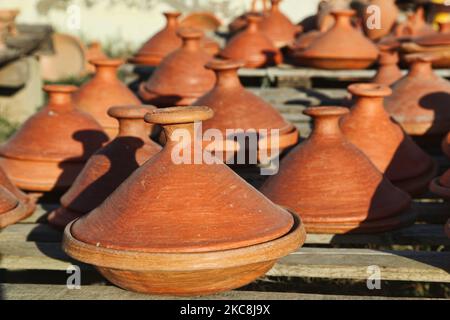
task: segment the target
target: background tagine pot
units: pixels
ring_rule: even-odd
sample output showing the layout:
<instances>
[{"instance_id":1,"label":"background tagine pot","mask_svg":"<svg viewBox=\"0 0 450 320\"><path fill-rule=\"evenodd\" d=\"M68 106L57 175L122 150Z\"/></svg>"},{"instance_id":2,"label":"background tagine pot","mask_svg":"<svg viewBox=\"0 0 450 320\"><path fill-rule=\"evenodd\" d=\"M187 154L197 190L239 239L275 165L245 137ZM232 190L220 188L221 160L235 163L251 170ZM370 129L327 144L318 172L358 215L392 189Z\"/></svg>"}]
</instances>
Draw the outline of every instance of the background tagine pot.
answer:
<instances>
[{"instance_id":1,"label":"background tagine pot","mask_svg":"<svg viewBox=\"0 0 450 320\"><path fill-rule=\"evenodd\" d=\"M380 52L378 60L378 69L376 75L372 81L375 83L389 86L391 85L403 77L403 75L398 65L399 59L399 55L397 49L390 45L378 44Z\"/></svg>"},{"instance_id":2,"label":"background tagine pot","mask_svg":"<svg viewBox=\"0 0 450 320\"><path fill-rule=\"evenodd\" d=\"M108 110L108 114L119 122L119 133L117 137L90 157L88 161L70 188L61 198L61 207L52 212L48 218L49 223L58 228L63 228L70 222L95 209L127 178L141 165L162 149L148 137L154 127L144 122L144 116L147 112L152 111L155 107L147 106L123 106L121 107L113 107Z\"/></svg>"},{"instance_id":3,"label":"background tagine pot","mask_svg":"<svg viewBox=\"0 0 450 320\"><path fill-rule=\"evenodd\" d=\"M364 154L346 139L339 128L339 118L348 113L348 109L341 107L309 107L304 113L313 117L315 122L313 131L308 139L296 147L281 161L279 174L270 177L261 188L262 193L277 204L291 208L297 212L300 212L308 232L319 233L357 233L380 232L405 226L413 223L416 218L410 207L411 199L408 194L393 186L389 180L383 176Z\"/></svg>"},{"instance_id":4,"label":"background tagine pot","mask_svg":"<svg viewBox=\"0 0 450 320\"><path fill-rule=\"evenodd\" d=\"M90 62L95 66L96 70L95 76L81 87L78 91L73 94L74 102L78 109L90 114L98 121L108 135L112 138L116 136L118 132L118 125L117 121L108 115L108 110L111 106L118 105L139 105L140 101L127 86L120 81L117 76L117 70L123 64L123 60L117 59L98 59Z\"/></svg>"},{"instance_id":5,"label":"background tagine pot","mask_svg":"<svg viewBox=\"0 0 450 320\"><path fill-rule=\"evenodd\" d=\"M208 120L212 115L212 110L206 107L179 107L155 110L144 118L149 122L162 125L168 140L163 150L139 168L112 193L103 204L92 212L67 226L64 233L63 248L73 258L92 264L111 282L126 289L145 293L179 295L204 295L232 289L249 283L269 270L279 258L297 249L305 240L305 232L299 219L293 214L275 205L243 180L224 164L173 164L172 153L179 140L172 140L175 130L187 130L194 137L194 121ZM191 146L186 147L192 152L188 159L193 160L197 151Z\"/></svg>"},{"instance_id":6,"label":"background tagine pot","mask_svg":"<svg viewBox=\"0 0 450 320\"><path fill-rule=\"evenodd\" d=\"M47 105L26 121L12 137L0 147L0 165L4 168L12 182L21 189L33 191L47 191L67 188L71 185L89 157L107 141L107 137L99 124L90 115L76 109L71 97L72 93L78 89L74 86L56 85L48 85L43 88L49 95L49 101Z\"/></svg>"},{"instance_id":7,"label":"background tagine pot","mask_svg":"<svg viewBox=\"0 0 450 320\"><path fill-rule=\"evenodd\" d=\"M201 31L189 28L183 28L178 31L178 36L183 39L183 46L167 56L156 69L147 82L142 82L139 87L139 96L147 103L161 107L166 107L176 105L184 106L189 105L213 87L215 80L214 73L203 66L212 58L202 49L200 41L203 35Z\"/></svg>"},{"instance_id":8,"label":"background tagine pot","mask_svg":"<svg viewBox=\"0 0 450 320\"><path fill-rule=\"evenodd\" d=\"M342 118L340 123L342 131L348 140L361 150L386 177L396 186L412 195L419 195L428 190L428 183L437 175L437 166L431 158L407 135L403 131L399 125L394 122L384 108L383 99L392 94L392 90L386 86L375 84L354 84L347 88L356 100L349 114Z\"/></svg>"},{"instance_id":9,"label":"background tagine pot","mask_svg":"<svg viewBox=\"0 0 450 320\"><path fill-rule=\"evenodd\" d=\"M364 29L365 34L372 40L378 40L387 35L391 32L397 20L399 11L395 3L395 0L369 0L367 5L364 8L363 21L362 25ZM380 11L380 28L372 24L375 21L370 21L376 16L373 11L368 10L371 6L376 6ZM369 28L369 24L374 27Z\"/></svg>"}]
</instances>

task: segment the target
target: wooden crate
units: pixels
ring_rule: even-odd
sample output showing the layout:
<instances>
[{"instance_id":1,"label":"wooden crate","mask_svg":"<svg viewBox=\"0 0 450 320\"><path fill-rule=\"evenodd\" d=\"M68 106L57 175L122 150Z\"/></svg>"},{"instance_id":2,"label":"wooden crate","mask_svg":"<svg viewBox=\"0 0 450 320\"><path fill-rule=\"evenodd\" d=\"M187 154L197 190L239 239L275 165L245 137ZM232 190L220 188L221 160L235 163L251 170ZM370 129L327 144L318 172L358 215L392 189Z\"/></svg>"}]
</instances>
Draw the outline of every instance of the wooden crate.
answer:
<instances>
[{"instance_id":1,"label":"wooden crate","mask_svg":"<svg viewBox=\"0 0 450 320\"><path fill-rule=\"evenodd\" d=\"M258 281L245 288L203 298L210 299L371 299L386 299L387 297L377 294L377 290L369 290L365 293L356 296L347 292L346 285L342 285L342 290L336 294L330 294L318 291L313 293L302 291L301 285L295 292L266 290L264 284L275 279L283 279L287 282L294 283L301 280L364 281L368 278L368 267L374 265L380 268L382 281L439 284L450 289L450 253L446 248L450 247L450 241L444 233L443 224L450 215L450 205L431 195L427 195L414 201L414 207L418 212L418 222L410 227L386 233L361 235L309 234L304 247L279 261L264 279ZM0 298L7 299L166 299L171 297L150 296L128 292L106 283L93 267L72 260L64 254L61 248L61 234L46 224L45 214L58 206L54 203L40 205L31 217L0 232L0 283ZM292 121L300 128L302 136L306 136L310 127L309 119L300 112L309 105L338 102L345 94L345 90L299 90L291 88L251 89L257 94L274 104L288 120ZM71 290L66 287L67 269L73 263L81 267L83 284L81 290ZM252 170L238 171L245 179L257 187L264 181L256 169ZM436 156L442 170L448 168L450 164L443 156ZM399 292L387 298L394 299L403 294Z\"/></svg>"}]
</instances>

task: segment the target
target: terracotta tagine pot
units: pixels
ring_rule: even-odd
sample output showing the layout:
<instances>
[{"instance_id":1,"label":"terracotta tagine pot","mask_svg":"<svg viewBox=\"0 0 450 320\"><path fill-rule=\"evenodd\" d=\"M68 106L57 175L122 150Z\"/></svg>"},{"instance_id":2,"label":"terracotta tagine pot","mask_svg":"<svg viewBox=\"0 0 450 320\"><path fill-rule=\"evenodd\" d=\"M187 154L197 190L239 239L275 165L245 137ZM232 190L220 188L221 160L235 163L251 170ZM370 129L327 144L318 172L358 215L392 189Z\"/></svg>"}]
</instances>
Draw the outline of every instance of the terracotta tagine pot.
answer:
<instances>
[{"instance_id":1,"label":"terracotta tagine pot","mask_svg":"<svg viewBox=\"0 0 450 320\"><path fill-rule=\"evenodd\" d=\"M212 70L216 73L216 83L213 89L197 100L194 105L208 105L214 112L215 116L203 123L203 129L219 129L228 140L233 137L226 137L227 129L242 129L246 131L253 129L258 132L262 129L268 130L266 137L259 136L260 148L265 148L270 149L272 143L270 140L270 130L279 129L278 149L282 150L296 144L298 140L299 134L295 126L284 120L277 110L263 100L244 88L240 82L238 75L238 69L242 67L245 63L239 61L225 60L212 60L205 67ZM267 139L266 143L261 143L263 139Z\"/></svg>"},{"instance_id":2,"label":"terracotta tagine pot","mask_svg":"<svg viewBox=\"0 0 450 320\"><path fill-rule=\"evenodd\" d=\"M297 249L305 240L305 232L298 217L286 210L275 205L238 176L223 163L210 164L194 163L196 156L202 156L191 144L180 152L188 154L187 163L174 164L173 153L179 150L179 139L172 140L177 134L183 132L194 138L194 122L210 119L213 111L206 107L177 107L156 110L146 115L145 120L162 126L169 140L162 151L140 167L111 194L104 203L87 215L69 224L64 233L63 248L73 258L94 265L111 282L125 289L152 294L189 295L204 295L232 289L247 284L268 271L278 259Z\"/></svg>"},{"instance_id":3,"label":"terracotta tagine pot","mask_svg":"<svg viewBox=\"0 0 450 320\"><path fill-rule=\"evenodd\" d=\"M277 204L291 208L296 212L300 212L308 233L345 233L352 232L359 233L380 232L409 225L414 222L415 216L410 207L411 199L408 194L393 186L389 180L385 178L365 155L345 138L339 127L339 118L348 113L348 109L341 107L310 107L304 113L314 118L315 123L313 131L307 140L295 148L281 161L279 174L270 177L263 186L261 190L266 196Z\"/></svg>"},{"instance_id":4,"label":"terracotta tagine pot","mask_svg":"<svg viewBox=\"0 0 450 320\"><path fill-rule=\"evenodd\" d=\"M47 105L26 121L16 133L5 143L0 148L0 164L4 169L13 183L21 189L33 191L46 191L64 189L71 185L89 157L108 139L100 125L89 115L76 109L71 97L72 93L78 89L74 86L58 85L48 85L43 88L49 94L49 101Z\"/></svg>"},{"instance_id":5,"label":"terracotta tagine pot","mask_svg":"<svg viewBox=\"0 0 450 320\"><path fill-rule=\"evenodd\" d=\"M430 184L430 191L435 194L447 200L450 200L450 170L448 170L440 177L435 178Z\"/></svg>"},{"instance_id":6,"label":"terracotta tagine pot","mask_svg":"<svg viewBox=\"0 0 450 320\"><path fill-rule=\"evenodd\" d=\"M389 34L394 26L397 20L399 12L398 8L395 3L395 0L369 0L363 11L363 21L367 22L363 24L364 31L368 38L372 40L378 40ZM380 28L377 28L376 26L369 28L369 23L373 23L372 19L373 12L369 10L370 6L377 6L380 10Z\"/></svg>"},{"instance_id":7,"label":"terracotta tagine pot","mask_svg":"<svg viewBox=\"0 0 450 320\"><path fill-rule=\"evenodd\" d=\"M35 199L28 196L24 193L19 190L10 180L5 173L1 167L0 169L0 228L3 228L7 226L15 223L31 215L34 211L36 206L35 203Z\"/></svg>"},{"instance_id":8,"label":"terracotta tagine pot","mask_svg":"<svg viewBox=\"0 0 450 320\"><path fill-rule=\"evenodd\" d=\"M355 15L355 11L351 10L332 11L336 21L335 25L321 36L317 38L304 50L295 54L296 59L301 61L303 65L311 67L326 69L365 69L375 62L379 53L377 47L357 29L351 23L351 18Z\"/></svg>"},{"instance_id":9,"label":"terracotta tagine pot","mask_svg":"<svg viewBox=\"0 0 450 320\"><path fill-rule=\"evenodd\" d=\"M228 25L228 29L231 34L234 34L245 29L247 27L248 19L247 19L249 15L258 15L262 17L263 16L267 13L268 9L267 0L252 0L251 4L251 8L249 11L244 13L232 20L232 22ZM259 3L261 3L261 11L258 10L257 5Z\"/></svg>"},{"instance_id":10,"label":"terracotta tagine pot","mask_svg":"<svg viewBox=\"0 0 450 320\"><path fill-rule=\"evenodd\" d=\"M271 0L271 9L265 14L263 18L259 24L260 31L264 33L272 42L276 47L281 48L286 46L294 41L296 36L302 29L301 27L294 24L282 13L279 7L281 0Z\"/></svg>"},{"instance_id":11,"label":"terracotta tagine pot","mask_svg":"<svg viewBox=\"0 0 450 320\"><path fill-rule=\"evenodd\" d=\"M179 35L183 40L183 46L166 57L156 69L148 81L140 84L139 91L139 96L147 103L161 107L166 107L174 105L184 106L189 105L205 93L209 91L214 86L215 78L214 73L210 70L205 69L205 65L211 58L202 48L200 43L203 33L199 30L187 28L178 30Z\"/></svg>"},{"instance_id":12,"label":"terracotta tagine pot","mask_svg":"<svg viewBox=\"0 0 450 320\"><path fill-rule=\"evenodd\" d=\"M107 112L110 107L116 105L139 105L140 101L128 87L119 80L117 76L117 70L123 64L123 60L117 59L101 59L90 61L96 67L96 73L94 77L80 88L73 96L74 102L78 109L91 114L101 125L110 137L115 137L118 131L118 124L116 120L109 116Z\"/></svg>"},{"instance_id":13,"label":"terracotta tagine pot","mask_svg":"<svg viewBox=\"0 0 450 320\"><path fill-rule=\"evenodd\" d=\"M403 128L409 135L418 136L439 136L440 138L450 130L450 83L436 75L432 69L432 62L436 58L430 55L418 54L414 54L406 57L407 61L411 64L410 69L408 74L393 84L393 94L386 98L385 105L386 109L391 115Z\"/></svg>"},{"instance_id":14,"label":"terracotta tagine pot","mask_svg":"<svg viewBox=\"0 0 450 320\"><path fill-rule=\"evenodd\" d=\"M410 14L405 22L399 24L394 28L394 32L395 36L399 37L410 36L408 37L415 36L420 36L432 34L436 32L433 28L433 26L427 23L425 17L425 10L421 5L414 13Z\"/></svg>"},{"instance_id":15,"label":"terracotta tagine pot","mask_svg":"<svg viewBox=\"0 0 450 320\"><path fill-rule=\"evenodd\" d=\"M152 127L144 122L144 115L155 107L122 106L124 107L113 107L108 110L108 114L119 122L119 133L117 137L105 146L97 151L88 161L70 188L61 198L61 207L52 212L48 217L49 223L58 228L63 228L70 222L82 216L98 207L113 191L141 165L161 150L161 147L149 138Z\"/></svg>"},{"instance_id":16,"label":"terracotta tagine pot","mask_svg":"<svg viewBox=\"0 0 450 320\"><path fill-rule=\"evenodd\" d=\"M196 28L200 29L204 31L216 31L222 24L221 20L212 12L193 12L188 14L184 17L180 23L180 27L187 27Z\"/></svg>"},{"instance_id":17,"label":"terracotta tagine pot","mask_svg":"<svg viewBox=\"0 0 450 320\"><path fill-rule=\"evenodd\" d=\"M384 108L383 99L392 94L392 90L387 86L376 84L361 84L352 84L348 89L355 99L355 103L352 107L350 113L341 119L341 129L347 139L362 151L383 174L396 186L412 195L419 195L428 190L428 183L437 175L437 166L429 156L407 135L403 131L399 125L394 122Z\"/></svg>"},{"instance_id":18,"label":"terracotta tagine pot","mask_svg":"<svg viewBox=\"0 0 450 320\"><path fill-rule=\"evenodd\" d=\"M180 26L178 19L182 13L178 12L165 12L164 15L167 21L164 28L149 39L129 61L131 63L140 65L155 66L159 65L164 58L171 53L181 47L182 43L181 38L176 34ZM202 42L203 47L208 54L213 55L217 54L220 50L219 45L214 41L206 37L203 37Z\"/></svg>"},{"instance_id":19,"label":"terracotta tagine pot","mask_svg":"<svg viewBox=\"0 0 450 320\"><path fill-rule=\"evenodd\" d=\"M89 74L95 73L96 69L94 65L90 63L90 61L97 60L102 60L109 59L109 57L103 51L101 43L97 41L93 41L95 42L90 43L86 50L86 60L87 62L86 69Z\"/></svg>"},{"instance_id":20,"label":"terracotta tagine pot","mask_svg":"<svg viewBox=\"0 0 450 320\"><path fill-rule=\"evenodd\" d=\"M379 84L390 86L391 85L403 77L401 70L398 65L399 61L399 55L397 49L391 46L387 45L379 44L380 54L378 60L378 69L376 74L372 81L373 82Z\"/></svg>"},{"instance_id":21,"label":"terracotta tagine pot","mask_svg":"<svg viewBox=\"0 0 450 320\"><path fill-rule=\"evenodd\" d=\"M280 51L264 33L259 30L259 24L261 20L261 17L253 14L247 16L248 24L245 30L238 33L231 38L224 49L218 54L223 58L244 61L247 68L255 68L273 66L282 63L282 56Z\"/></svg>"}]
</instances>

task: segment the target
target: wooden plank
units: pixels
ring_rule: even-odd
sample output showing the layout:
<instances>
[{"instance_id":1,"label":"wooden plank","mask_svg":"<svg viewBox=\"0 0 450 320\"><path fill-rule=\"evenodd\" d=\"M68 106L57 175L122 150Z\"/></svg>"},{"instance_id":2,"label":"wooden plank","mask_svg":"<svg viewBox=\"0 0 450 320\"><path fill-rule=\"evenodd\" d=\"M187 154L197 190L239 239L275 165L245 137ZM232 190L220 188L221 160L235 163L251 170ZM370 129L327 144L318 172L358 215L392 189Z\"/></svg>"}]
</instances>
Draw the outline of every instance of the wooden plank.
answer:
<instances>
[{"instance_id":1,"label":"wooden plank","mask_svg":"<svg viewBox=\"0 0 450 320\"><path fill-rule=\"evenodd\" d=\"M7 300L111 300L185 300L187 297L160 296L148 295L126 291L117 287L106 285L95 285L83 286L79 289L69 289L63 285L47 285L25 284L0 284L0 298ZM272 292L244 291L239 291L235 290L218 294L200 297L188 297L189 300L270 300L374 300L401 300L405 299L409 300L414 298L380 297L374 296L357 296L335 295L310 294L298 293ZM431 300L429 299L417 299L418 300Z\"/></svg>"},{"instance_id":2,"label":"wooden plank","mask_svg":"<svg viewBox=\"0 0 450 320\"><path fill-rule=\"evenodd\" d=\"M273 276L292 277L327 278L338 279L368 279L367 270L368 266L376 265L380 267L382 280L420 281L431 282L441 282L446 283L450 282L450 252L394 251L381 251L365 249L345 249L311 248L306 247L280 260L268 274ZM71 262L61 249L60 244L56 243L10 242L0 242L0 269L17 270L56 270L65 271ZM91 267L75 262L82 270L93 269Z\"/></svg>"}]
</instances>

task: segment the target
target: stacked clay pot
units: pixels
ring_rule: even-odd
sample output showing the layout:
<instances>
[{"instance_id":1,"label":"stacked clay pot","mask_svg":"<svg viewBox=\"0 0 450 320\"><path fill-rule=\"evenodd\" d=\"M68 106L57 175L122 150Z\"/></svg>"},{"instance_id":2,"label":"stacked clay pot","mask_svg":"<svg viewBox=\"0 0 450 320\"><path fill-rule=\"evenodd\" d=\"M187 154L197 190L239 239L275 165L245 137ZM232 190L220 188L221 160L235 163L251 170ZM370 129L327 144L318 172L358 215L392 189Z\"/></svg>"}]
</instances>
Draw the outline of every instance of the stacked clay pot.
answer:
<instances>
[{"instance_id":1,"label":"stacked clay pot","mask_svg":"<svg viewBox=\"0 0 450 320\"><path fill-rule=\"evenodd\" d=\"M415 216L410 207L411 199L408 194L392 185L362 152L345 138L339 127L339 118L349 112L347 108L339 107L310 107L304 113L314 118L314 128L309 138L291 151L286 157L281 160L279 174L270 177L263 186L261 190L269 199L282 206L292 208L295 212L299 212L308 232L318 233L379 232L401 227L414 223Z\"/></svg>"},{"instance_id":2,"label":"stacked clay pot","mask_svg":"<svg viewBox=\"0 0 450 320\"><path fill-rule=\"evenodd\" d=\"M450 130L450 82L441 78L434 73L432 69L432 63L435 57L423 54L415 54L407 56L407 60L411 65L408 74L393 84L393 94L385 99L385 105L386 109L391 115L403 128L409 135L416 136L436 136L440 137L439 139Z\"/></svg>"},{"instance_id":3,"label":"stacked clay pot","mask_svg":"<svg viewBox=\"0 0 450 320\"><path fill-rule=\"evenodd\" d=\"M261 18L260 16L253 14L248 14L247 19L248 23L246 28L232 37L229 41L226 46L219 54L223 58L227 59L240 60L244 62L246 68L257 68L277 65L282 62L282 56L280 51L264 33L260 30L259 25Z\"/></svg>"},{"instance_id":4,"label":"stacked clay pot","mask_svg":"<svg viewBox=\"0 0 450 320\"><path fill-rule=\"evenodd\" d=\"M153 126L144 123L144 115L155 108L148 106L124 106L120 107L113 107L108 110L108 114L119 122L119 135L104 147L98 150L88 161L70 188L61 198L61 207L52 212L48 217L49 223L58 228L63 228L70 222L80 217L96 208L127 178L141 165L161 150L161 147L149 138Z\"/></svg>"},{"instance_id":5,"label":"stacked clay pot","mask_svg":"<svg viewBox=\"0 0 450 320\"><path fill-rule=\"evenodd\" d=\"M355 103L352 107L350 113L341 119L341 129L346 138L363 152L382 173L396 186L412 195L419 195L428 190L428 184L435 176L437 172L437 167L431 158L407 135L403 131L399 125L394 122L384 108L383 99L392 94L392 90L387 86L375 84L352 84L348 89L355 99Z\"/></svg>"},{"instance_id":6,"label":"stacked clay pot","mask_svg":"<svg viewBox=\"0 0 450 320\"><path fill-rule=\"evenodd\" d=\"M365 69L374 63L378 56L378 50L376 46L358 30L351 24L351 18L355 15L355 11L351 10L339 10L332 13L336 20L336 22L333 27L312 41L309 46L302 50L298 50L292 54L294 61L301 65L306 66L324 69Z\"/></svg>"},{"instance_id":7,"label":"stacked clay pot","mask_svg":"<svg viewBox=\"0 0 450 320\"><path fill-rule=\"evenodd\" d=\"M215 116L211 119L204 122L203 129L219 129L228 140L233 137L226 137L226 133L227 129L243 129L244 131L255 130L259 133L261 129L268 131L266 137L259 136L259 147L262 148L270 149L272 145L270 138L270 132L275 129L279 129L279 137L277 147L281 150L285 149L297 143L299 135L295 126L285 121L281 115L272 106L244 88L240 82L238 75L238 69L242 67L245 63L239 61L225 60L213 60L205 66L214 71L216 75L216 83L213 89L197 100L194 105L208 105L214 112ZM268 140L263 142L264 139Z\"/></svg>"},{"instance_id":8,"label":"stacked clay pot","mask_svg":"<svg viewBox=\"0 0 450 320\"><path fill-rule=\"evenodd\" d=\"M185 133L190 140L199 133L194 130L194 122L208 120L214 114L208 107L176 107L156 110L145 116L147 122L162 125L168 140L162 151L141 166L110 195L98 208L67 226L64 233L63 248L72 257L95 266L111 282L125 289L152 294L193 295L209 294L227 290L245 285L268 271L278 259L297 249L305 240L305 232L298 217L273 203L248 184L222 163L208 164L194 162L197 156L202 156L191 141L186 141L181 153L188 155L184 162L175 164L172 156L176 148L179 152L180 133Z\"/></svg>"},{"instance_id":9,"label":"stacked clay pot","mask_svg":"<svg viewBox=\"0 0 450 320\"><path fill-rule=\"evenodd\" d=\"M34 212L35 206L35 200L19 190L9 179L1 167L0 169L0 228L3 228L7 226L15 223L29 216Z\"/></svg>"},{"instance_id":10,"label":"stacked clay pot","mask_svg":"<svg viewBox=\"0 0 450 320\"><path fill-rule=\"evenodd\" d=\"M399 59L399 55L397 49L390 45L380 44L378 45L380 52L378 62L378 69L376 74L372 81L375 83L390 86L401 78L403 77L402 73L398 65Z\"/></svg>"},{"instance_id":11,"label":"stacked clay pot","mask_svg":"<svg viewBox=\"0 0 450 320\"><path fill-rule=\"evenodd\" d=\"M21 189L33 191L48 191L68 188L73 182L89 157L108 140L102 128L92 116L77 109L72 99L72 95L78 88L74 86L56 85L48 85L43 88L49 95L48 104L26 121L12 137L0 147L0 164L4 169L13 183Z\"/></svg>"},{"instance_id":12,"label":"stacked clay pot","mask_svg":"<svg viewBox=\"0 0 450 320\"><path fill-rule=\"evenodd\" d=\"M159 107L166 107L174 105L183 106L189 105L201 96L210 90L214 86L215 78L214 73L203 66L212 58L201 48L201 40L203 33L199 30L188 28L184 28L178 30L178 35L183 41L183 46L170 54L161 62L147 82L141 83L139 87L139 95L143 101L149 104L155 105Z\"/></svg>"},{"instance_id":13,"label":"stacked clay pot","mask_svg":"<svg viewBox=\"0 0 450 320\"><path fill-rule=\"evenodd\" d=\"M78 109L90 114L98 121L108 135L112 138L116 136L118 131L118 125L117 121L108 115L108 108L115 105L136 105L141 104L139 100L130 89L117 78L117 70L124 62L119 59L98 59L90 62L95 66L96 70L95 76L78 90L73 96L74 102Z\"/></svg>"},{"instance_id":14,"label":"stacked clay pot","mask_svg":"<svg viewBox=\"0 0 450 320\"><path fill-rule=\"evenodd\" d=\"M271 9L265 14L263 18L259 24L260 31L264 33L272 42L276 47L280 48L284 47L293 42L297 34L301 31L301 27L293 24L280 10L279 5L282 0L271 0Z\"/></svg>"},{"instance_id":15,"label":"stacked clay pot","mask_svg":"<svg viewBox=\"0 0 450 320\"><path fill-rule=\"evenodd\" d=\"M179 23L178 19L181 14L180 12L165 12L164 15L167 21L165 27L149 39L132 58L129 59L130 63L141 65L156 66L168 55L182 46L182 40L177 35L177 31L179 27ZM202 45L207 53L211 55L217 54L220 49L219 45L212 40L206 37L202 38Z\"/></svg>"}]
</instances>

